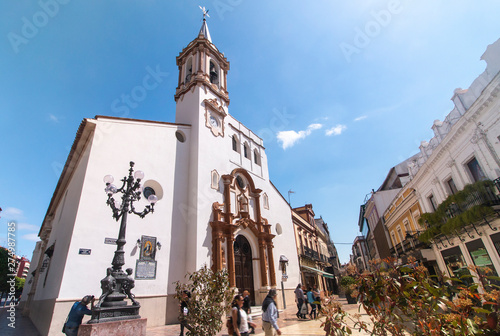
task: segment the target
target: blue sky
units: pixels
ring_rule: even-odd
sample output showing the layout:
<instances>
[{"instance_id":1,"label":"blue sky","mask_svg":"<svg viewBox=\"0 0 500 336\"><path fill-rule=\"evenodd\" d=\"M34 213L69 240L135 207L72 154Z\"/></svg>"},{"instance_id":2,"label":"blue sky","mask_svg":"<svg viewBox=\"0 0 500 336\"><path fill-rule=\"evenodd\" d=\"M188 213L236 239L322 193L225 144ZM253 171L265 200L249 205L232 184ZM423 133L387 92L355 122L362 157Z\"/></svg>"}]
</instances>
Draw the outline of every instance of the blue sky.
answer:
<instances>
[{"instance_id":1,"label":"blue sky","mask_svg":"<svg viewBox=\"0 0 500 336\"><path fill-rule=\"evenodd\" d=\"M39 229L79 125L83 118L105 115L174 122L175 112L174 94L178 76L175 57L197 34L202 22L201 4L209 9L208 23L213 42L230 62L228 89L231 102L229 112L264 139L272 181L286 198L290 189L292 207L311 203L316 214L327 222L343 263L349 261L350 244L358 233L359 208L369 190L379 188L390 168L417 152L420 142L432 138L431 125L436 118L442 120L453 107L450 99L455 88L467 88L486 66L480 58L486 47L500 37L500 3L496 1L415 1L403 0L345 1L278 1L216 0L211 1L123 0L45 0L37 1L18 0L0 2L0 208L0 245L6 246L7 221L17 220L18 254L31 256ZM139 84L151 68L162 72L160 84L126 111L117 109L117 102Z\"/></svg>"}]
</instances>

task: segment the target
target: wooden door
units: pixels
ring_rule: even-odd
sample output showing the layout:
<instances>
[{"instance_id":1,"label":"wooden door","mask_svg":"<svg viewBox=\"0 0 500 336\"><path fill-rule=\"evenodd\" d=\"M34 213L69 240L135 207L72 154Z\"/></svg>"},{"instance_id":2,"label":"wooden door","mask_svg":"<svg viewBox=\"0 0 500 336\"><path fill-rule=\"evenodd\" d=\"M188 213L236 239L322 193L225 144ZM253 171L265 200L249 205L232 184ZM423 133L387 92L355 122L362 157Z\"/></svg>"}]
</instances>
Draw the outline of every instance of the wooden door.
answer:
<instances>
[{"instance_id":1,"label":"wooden door","mask_svg":"<svg viewBox=\"0 0 500 336\"><path fill-rule=\"evenodd\" d=\"M250 291L251 305L255 305L254 287L253 276L252 257L252 253L250 245L247 239L244 236L240 235L236 237L234 244L235 266L235 274L236 286L238 289L240 294L242 294L244 290Z\"/></svg>"}]
</instances>

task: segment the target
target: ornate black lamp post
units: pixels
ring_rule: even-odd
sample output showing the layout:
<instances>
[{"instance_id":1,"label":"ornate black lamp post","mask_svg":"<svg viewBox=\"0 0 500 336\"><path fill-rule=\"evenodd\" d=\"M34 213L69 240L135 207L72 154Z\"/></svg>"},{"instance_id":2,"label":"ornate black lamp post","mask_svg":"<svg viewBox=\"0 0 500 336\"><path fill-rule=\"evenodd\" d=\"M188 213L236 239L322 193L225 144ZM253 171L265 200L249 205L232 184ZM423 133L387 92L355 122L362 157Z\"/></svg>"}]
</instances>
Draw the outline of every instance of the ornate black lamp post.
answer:
<instances>
[{"instance_id":1,"label":"ornate black lamp post","mask_svg":"<svg viewBox=\"0 0 500 336\"><path fill-rule=\"evenodd\" d=\"M140 304L135 300L131 290L134 286L134 280L131 275L133 271L129 268L124 272L121 267L125 264L124 252L123 248L126 242L125 238L127 219L128 214L135 214L143 218L149 213L154 212L154 205L159 199L154 195L149 195L148 200L151 204L146 206L142 212L136 212L133 202L140 201L142 192L140 183L144 176L143 171L134 171L134 162L130 162L129 174L120 181L124 182L119 190L113 183L114 179L111 175L107 175L103 178L106 185L105 191L108 196L107 204L112 208L113 217L116 221L121 220L118 238L116 242L117 246L112 263L112 268L107 268L107 276L101 280L102 294L97 304L92 307L92 318L88 323L96 323L140 318L139 312ZM112 197L118 193L122 193L121 199L121 203ZM133 305L127 305L126 296L133 301Z\"/></svg>"}]
</instances>

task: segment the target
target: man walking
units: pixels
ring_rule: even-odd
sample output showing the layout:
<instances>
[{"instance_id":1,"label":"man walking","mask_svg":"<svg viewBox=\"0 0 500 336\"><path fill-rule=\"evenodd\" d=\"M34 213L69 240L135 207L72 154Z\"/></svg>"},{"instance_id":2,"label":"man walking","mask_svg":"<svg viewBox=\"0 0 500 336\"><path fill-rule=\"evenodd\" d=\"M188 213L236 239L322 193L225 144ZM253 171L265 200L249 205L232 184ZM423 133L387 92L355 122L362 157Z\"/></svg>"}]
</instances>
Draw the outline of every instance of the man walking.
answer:
<instances>
[{"instance_id":1,"label":"man walking","mask_svg":"<svg viewBox=\"0 0 500 336\"><path fill-rule=\"evenodd\" d=\"M277 320L279 316L275 300L277 293L275 289L271 289L266 297L263 302L262 309L263 312L262 317L263 325L263 329L265 333L265 336L274 336L274 329L277 335L281 335L281 332L277 324Z\"/></svg>"}]
</instances>

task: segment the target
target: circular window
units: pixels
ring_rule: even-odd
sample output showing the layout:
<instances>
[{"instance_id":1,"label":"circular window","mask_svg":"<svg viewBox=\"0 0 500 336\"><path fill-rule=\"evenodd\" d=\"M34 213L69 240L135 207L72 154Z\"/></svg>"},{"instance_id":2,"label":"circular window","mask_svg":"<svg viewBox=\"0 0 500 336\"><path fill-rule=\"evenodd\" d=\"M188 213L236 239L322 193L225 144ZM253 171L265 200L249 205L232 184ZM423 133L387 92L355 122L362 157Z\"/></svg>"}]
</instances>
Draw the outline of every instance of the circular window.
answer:
<instances>
[{"instance_id":1,"label":"circular window","mask_svg":"<svg viewBox=\"0 0 500 336\"><path fill-rule=\"evenodd\" d=\"M181 131L176 131L175 135L177 139L179 142L184 143L186 139L184 135Z\"/></svg>"},{"instance_id":2,"label":"circular window","mask_svg":"<svg viewBox=\"0 0 500 336\"><path fill-rule=\"evenodd\" d=\"M142 189L142 193L145 199L147 200L150 195L156 195L159 201L163 198L163 189L159 183L157 181L153 180L148 180L144 182Z\"/></svg>"},{"instance_id":3,"label":"circular window","mask_svg":"<svg viewBox=\"0 0 500 336\"><path fill-rule=\"evenodd\" d=\"M236 178L237 183L240 188L244 189L246 186L244 179L243 179L239 174Z\"/></svg>"},{"instance_id":4,"label":"circular window","mask_svg":"<svg viewBox=\"0 0 500 336\"><path fill-rule=\"evenodd\" d=\"M277 235L281 235L283 232L282 227L278 222L276 225L276 231Z\"/></svg>"},{"instance_id":5,"label":"circular window","mask_svg":"<svg viewBox=\"0 0 500 336\"><path fill-rule=\"evenodd\" d=\"M148 186L144 188L143 192L143 196L147 199L148 199L150 195L156 195L155 190L151 187Z\"/></svg>"}]
</instances>

